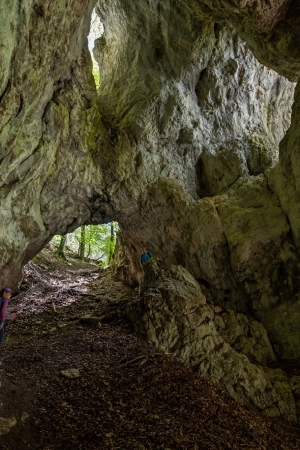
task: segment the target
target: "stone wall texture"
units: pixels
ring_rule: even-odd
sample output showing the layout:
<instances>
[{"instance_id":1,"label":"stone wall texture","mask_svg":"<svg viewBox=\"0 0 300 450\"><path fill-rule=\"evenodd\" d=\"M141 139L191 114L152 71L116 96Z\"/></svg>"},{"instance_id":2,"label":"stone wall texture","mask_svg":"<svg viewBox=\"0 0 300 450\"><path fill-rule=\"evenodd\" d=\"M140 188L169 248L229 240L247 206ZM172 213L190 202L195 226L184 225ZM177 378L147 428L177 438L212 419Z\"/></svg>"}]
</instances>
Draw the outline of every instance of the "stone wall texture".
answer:
<instances>
[{"instance_id":1,"label":"stone wall texture","mask_svg":"<svg viewBox=\"0 0 300 450\"><path fill-rule=\"evenodd\" d=\"M266 331L277 357L298 358L300 354L299 304L300 186L299 142L300 94L296 85L300 72L300 8L297 0L179 0L105 0L25 1L10 0L0 5L0 248L0 285L8 284L16 288L22 277L22 267L56 234L71 231L81 225L117 220L122 228L128 280L133 283L141 277L138 258L143 243L167 265L180 264L195 278L209 301L260 322ZM101 87L96 91L87 41L91 13L95 5L104 27L104 34L96 40L94 53L99 65Z\"/></svg>"},{"instance_id":2,"label":"stone wall texture","mask_svg":"<svg viewBox=\"0 0 300 450\"><path fill-rule=\"evenodd\" d=\"M276 359L264 328L261 324L231 310L226 310L208 303L195 279L182 266L171 266L166 269L160 269L155 262L150 261L145 268L145 275L140 299L129 306L129 315L137 332L155 344L161 351L170 353L192 367L196 371L213 380L229 392L232 397L250 407L254 407L272 416L281 415L291 421L297 421L296 404L293 394L292 380L282 379L278 383L276 370L262 368Z\"/></svg>"}]
</instances>

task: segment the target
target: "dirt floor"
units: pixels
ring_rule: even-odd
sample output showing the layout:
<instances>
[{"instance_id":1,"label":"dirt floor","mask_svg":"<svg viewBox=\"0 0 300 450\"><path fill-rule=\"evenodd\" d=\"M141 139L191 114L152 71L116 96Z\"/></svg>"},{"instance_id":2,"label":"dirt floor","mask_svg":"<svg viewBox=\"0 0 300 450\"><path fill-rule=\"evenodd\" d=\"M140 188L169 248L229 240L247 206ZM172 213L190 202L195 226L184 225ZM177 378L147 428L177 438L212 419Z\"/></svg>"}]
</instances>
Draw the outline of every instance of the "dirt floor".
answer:
<instances>
[{"instance_id":1,"label":"dirt floor","mask_svg":"<svg viewBox=\"0 0 300 450\"><path fill-rule=\"evenodd\" d=\"M11 450L35 449L54 450L118 449L123 450L201 450L248 449L255 450L300 449L300 430L296 425L269 418L238 404L224 392L168 355L162 355L146 342L134 334L126 315L126 305L138 296L138 292L114 280L109 270L102 270L95 265L87 264L71 259L66 263L57 260L49 249L44 250L35 263L28 263L19 295L11 300L6 331L6 339L0 353L3 364L0 368L0 428L6 424L12 430L0 436L0 449Z\"/></svg>"}]
</instances>

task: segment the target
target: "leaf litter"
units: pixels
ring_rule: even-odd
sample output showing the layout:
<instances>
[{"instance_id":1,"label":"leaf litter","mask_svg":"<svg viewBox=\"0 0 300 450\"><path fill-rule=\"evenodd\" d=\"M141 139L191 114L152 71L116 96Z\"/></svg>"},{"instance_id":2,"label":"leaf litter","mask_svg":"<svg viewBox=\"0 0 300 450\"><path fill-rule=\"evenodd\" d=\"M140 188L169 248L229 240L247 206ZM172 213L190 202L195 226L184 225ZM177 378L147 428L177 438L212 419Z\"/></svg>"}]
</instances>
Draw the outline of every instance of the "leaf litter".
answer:
<instances>
[{"instance_id":1,"label":"leaf litter","mask_svg":"<svg viewBox=\"0 0 300 450\"><path fill-rule=\"evenodd\" d=\"M0 371L0 418L16 417L17 423L10 432L0 437L0 449L85 450L212 450L242 449L253 450L300 450L300 430L297 425L268 417L241 405L210 381L202 377L171 356L162 354L134 333L126 313L127 303L136 300L138 292L115 280L110 271L73 259L66 263L57 260L48 246L41 254L37 264L28 263L19 295L12 300L7 322L5 345L1 349L2 365Z\"/></svg>"}]
</instances>

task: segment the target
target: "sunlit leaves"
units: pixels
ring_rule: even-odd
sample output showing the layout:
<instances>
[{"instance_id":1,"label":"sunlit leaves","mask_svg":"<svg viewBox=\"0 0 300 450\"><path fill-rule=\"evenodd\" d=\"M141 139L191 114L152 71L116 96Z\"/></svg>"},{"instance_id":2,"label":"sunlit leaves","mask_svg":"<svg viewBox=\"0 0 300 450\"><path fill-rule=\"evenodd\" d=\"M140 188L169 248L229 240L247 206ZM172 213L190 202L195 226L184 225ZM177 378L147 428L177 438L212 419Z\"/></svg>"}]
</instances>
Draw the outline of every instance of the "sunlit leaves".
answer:
<instances>
[{"instance_id":1,"label":"sunlit leaves","mask_svg":"<svg viewBox=\"0 0 300 450\"><path fill-rule=\"evenodd\" d=\"M70 252L76 253L86 259L96 260L99 264L104 265L109 263L115 247L115 235L119 228L117 222L113 222L109 224L94 225L84 226L84 233L81 227L77 229L72 233L68 234L66 250L66 257L69 250ZM54 236L52 241L55 245L59 245L62 236Z\"/></svg>"}]
</instances>

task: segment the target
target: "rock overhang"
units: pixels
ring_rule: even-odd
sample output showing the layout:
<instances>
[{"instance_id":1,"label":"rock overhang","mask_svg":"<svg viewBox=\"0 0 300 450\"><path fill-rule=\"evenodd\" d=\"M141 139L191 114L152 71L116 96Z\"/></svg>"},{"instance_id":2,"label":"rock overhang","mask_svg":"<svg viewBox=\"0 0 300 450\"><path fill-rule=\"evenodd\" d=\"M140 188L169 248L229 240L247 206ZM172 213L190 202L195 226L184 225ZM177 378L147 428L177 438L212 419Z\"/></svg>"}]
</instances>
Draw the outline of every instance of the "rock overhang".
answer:
<instances>
[{"instance_id":1,"label":"rock overhang","mask_svg":"<svg viewBox=\"0 0 300 450\"><path fill-rule=\"evenodd\" d=\"M232 308L254 314L267 323L283 302L291 299L298 293L298 182L297 143L300 95L296 94L291 127L290 122L294 85L268 68L272 68L294 81L298 78L300 64L297 28L299 13L296 2L264 2L211 1L160 2L98 1L97 8L105 27L104 37L97 44L95 53L101 71L101 88L96 92L86 42L89 18L95 3L74 0L69 3L69 14L59 2L39 8L39 2L34 2L19 11L14 6L10 12L11 31L2 36L10 43L2 64L1 105L2 111L1 138L1 168L5 175L1 189L2 239L1 281L9 284L20 282L22 265L47 243L53 234L65 232L84 223L118 220L128 244L131 261L135 259L139 243L146 240L169 263L182 263L194 276L207 282L217 303L227 298ZM248 47L264 65L259 64L250 52ZM272 329L275 341L281 334ZM286 346L282 353L293 351Z\"/></svg>"}]
</instances>

